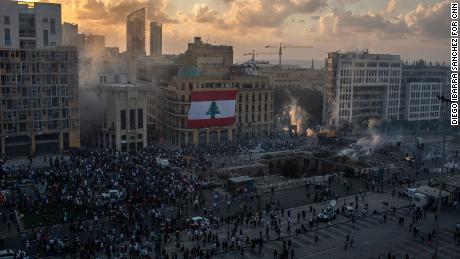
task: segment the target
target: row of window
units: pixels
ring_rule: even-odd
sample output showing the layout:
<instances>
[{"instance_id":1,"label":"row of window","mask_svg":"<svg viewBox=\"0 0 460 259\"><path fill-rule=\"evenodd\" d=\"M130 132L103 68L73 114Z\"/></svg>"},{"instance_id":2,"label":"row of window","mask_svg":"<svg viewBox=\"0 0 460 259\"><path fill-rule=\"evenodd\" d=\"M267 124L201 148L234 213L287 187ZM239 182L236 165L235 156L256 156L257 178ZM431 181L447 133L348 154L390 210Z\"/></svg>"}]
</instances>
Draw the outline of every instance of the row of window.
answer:
<instances>
[{"instance_id":1,"label":"row of window","mask_svg":"<svg viewBox=\"0 0 460 259\"><path fill-rule=\"evenodd\" d=\"M136 113L136 109L130 109L128 119L127 116L127 110L122 109L124 110L120 110L120 124L121 122L120 129L125 131L128 127L127 122L129 119L129 129L141 129L144 127L143 122L143 109L137 109ZM137 118L136 119L136 115L137 113ZM136 121L137 119L137 123L136 125Z\"/></svg>"},{"instance_id":2,"label":"row of window","mask_svg":"<svg viewBox=\"0 0 460 259\"><path fill-rule=\"evenodd\" d=\"M351 112L350 110L339 110L339 116L342 117L346 117L350 116Z\"/></svg>"},{"instance_id":3,"label":"row of window","mask_svg":"<svg viewBox=\"0 0 460 259\"><path fill-rule=\"evenodd\" d=\"M342 67L375 67L401 67L401 62L376 62L370 61L366 62L362 61L349 62L345 61L341 63L342 65ZM332 63L332 60L330 60L330 63Z\"/></svg>"},{"instance_id":4,"label":"row of window","mask_svg":"<svg viewBox=\"0 0 460 259\"><path fill-rule=\"evenodd\" d=\"M1 95L14 95L17 93L19 93L21 97L39 97L42 99L49 97L70 97L72 92L71 87L67 86L37 86L29 87L31 86L25 87L27 86L21 87L15 87L1 86Z\"/></svg>"},{"instance_id":5,"label":"row of window","mask_svg":"<svg viewBox=\"0 0 460 259\"><path fill-rule=\"evenodd\" d=\"M241 104L239 104L239 110L238 108L239 113L249 112L253 111L254 112L261 112L262 110L262 108L261 104L258 104L258 106L256 106L254 104L250 107L253 109L249 110L248 104L245 104L245 108L243 111L243 105ZM266 102L264 105L264 109L263 111L268 111L268 106ZM270 104L270 110L272 110L272 104ZM255 108L257 107L257 111Z\"/></svg>"},{"instance_id":6,"label":"row of window","mask_svg":"<svg viewBox=\"0 0 460 259\"><path fill-rule=\"evenodd\" d=\"M390 107L387 109L388 113L389 114L398 114L399 112L399 107Z\"/></svg>"},{"instance_id":7,"label":"row of window","mask_svg":"<svg viewBox=\"0 0 460 259\"><path fill-rule=\"evenodd\" d=\"M440 95L440 91L436 92L421 92L411 93L411 99L418 99L423 98L423 99L427 98L434 97L435 100L437 96Z\"/></svg>"},{"instance_id":8,"label":"row of window","mask_svg":"<svg viewBox=\"0 0 460 259\"><path fill-rule=\"evenodd\" d=\"M416 84L412 83L411 86L411 91L437 91L441 90L441 84L435 83L437 84Z\"/></svg>"},{"instance_id":9,"label":"row of window","mask_svg":"<svg viewBox=\"0 0 460 259\"><path fill-rule=\"evenodd\" d=\"M409 114L409 118L411 119L415 119L420 118L418 119L435 118L439 118L439 112L425 112L423 113L413 113Z\"/></svg>"},{"instance_id":10,"label":"row of window","mask_svg":"<svg viewBox=\"0 0 460 259\"><path fill-rule=\"evenodd\" d=\"M46 74L43 75L4 75L0 76L0 86L7 87L10 85L27 85L31 84L36 85L66 85L70 82L72 84L77 84L77 75L64 75Z\"/></svg>"},{"instance_id":11,"label":"row of window","mask_svg":"<svg viewBox=\"0 0 460 259\"><path fill-rule=\"evenodd\" d=\"M189 84L188 82L188 90L192 91L195 88L237 88L250 89L254 88L257 89L261 89L266 88L267 84L264 82L242 82L244 83L236 82L202 82L194 83L190 82ZM186 84L187 83L183 82L179 85L181 90L186 90Z\"/></svg>"},{"instance_id":12,"label":"row of window","mask_svg":"<svg viewBox=\"0 0 460 259\"><path fill-rule=\"evenodd\" d=\"M400 70L396 70L392 69L391 70L385 69L386 70L366 69L358 69L354 70L348 69L343 69L341 70L340 71L340 76L345 77L353 77L351 76L358 77L399 77L400 75Z\"/></svg>"},{"instance_id":13,"label":"row of window","mask_svg":"<svg viewBox=\"0 0 460 259\"><path fill-rule=\"evenodd\" d=\"M257 100L260 102L261 102L263 97L265 101L272 100L273 100L273 95L269 93L265 92L263 96L262 93L256 93L248 94L250 93L244 94L240 93L238 99L240 103L244 100L247 102L249 102L249 98L251 97L252 101L255 102L257 98Z\"/></svg>"},{"instance_id":14,"label":"row of window","mask_svg":"<svg viewBox=\"0 0 460 259\"><path fill-rule=\"evenodd\" d=\"M72 128L73 129L77 129L79 122L74 120L73 121L65 119L66 120L39 121L29 122L3 123L1 128L3 131L3 133L20 133L27 132L31 130L38 132L42 132L48 130L63 130Z\"/></svg>"},{"instance_id":15,"label":"row of window","mask_svg":"<svg viewBox=\"0 0 460 259\"><path fill-rule=\"evenodd\" d=\"M62 109L60 108L54 109L48 109L29 111L5 111L2 113L4 121L14 120L20 120L20 121L29 119L29 117L34 119L35 120L44 120L42 119L51 120L57 120L70 117L71 109L67 108Z\"/></svg>"},{"instance_id":16,"label":"row of window","mask_svg":"<svg viewBox=\"0 0 460 259\"><path fill-rule=\"evenodd\" d=\"M433 98L429 99L411 99L410 102L411 105L427 105L432 104L439 105L440 101L440 100L436 98Z\"/></svg>"},{"instance_id":17,"label":"row of window","mask_svg":"<svg viewBox=\"0 0 460 259\"><path fill-rule=\"evenodd\" d=\"M120 136L121 140L122 141L126 141L128 140L127 135L122 135ZM141 142L143 138L143 134L137 134L137 140L141 140ZM135 141L135 140L134 136L132 136L128 139L131 141Z\"/></svg>"},{"instance_id":18,"label":"row of window","mask_svg":"<svg viewBox=\"0 0 460 259\"><path fill-rule=\"evenodd\" d=\"M45 63L45 62L38 63L34 62L0 62L0 69L6 74L13 74L13 75L17 74L38 73L63 73L67 72L69 65L68 63L62 62Z\"/></svg>"},{"instance_id":19,"label":"row of window","mask_svg":"<svg viewBox=\"0 0 460 259\"><path fill-rule=\"evenodd\" d=\"M411 106L409 109L410 112L423 112L434 111L438 111L440 110L440 106L439 104L435 104L433 105L429 105Z\"/></svg>"},{"instance_id":20,"label":"row of window","mask_svg":"<svg viewBox=\"0 0 460 259\"><path fill-rule=\"evenodd\" d=\"M18 61L19 62L29 62L26 64L32 65L36 64L37 65L46 66L47 61L52 63L56 62L61 63L65 65L72 64L77 64L78 60L77 52L72 50L73 51L55 50L24 50L0 49L0 59L5 61L9 61L5 65L19 65Z\"/></svg>"}]
</instances>

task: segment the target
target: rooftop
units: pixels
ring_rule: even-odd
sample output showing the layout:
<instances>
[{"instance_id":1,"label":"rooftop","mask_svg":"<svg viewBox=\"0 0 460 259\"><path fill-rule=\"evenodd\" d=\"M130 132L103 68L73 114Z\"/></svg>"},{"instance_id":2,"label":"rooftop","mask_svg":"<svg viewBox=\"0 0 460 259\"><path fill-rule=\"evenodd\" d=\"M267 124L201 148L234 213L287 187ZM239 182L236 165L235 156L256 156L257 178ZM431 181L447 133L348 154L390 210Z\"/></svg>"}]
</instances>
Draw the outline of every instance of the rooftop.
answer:
<instances>
[{"instance_id":1,"label":"rooftop","mask_svg":"<svg viewBox=\"0 0 460 259\"><path fill-rule=\"evenodd\" d=\"M200 73L198 69L195 66L191 65L182 65L179 70L177 74L177 77L184 78L193 78L200 77Z\"/></svg>"}]
</instances>

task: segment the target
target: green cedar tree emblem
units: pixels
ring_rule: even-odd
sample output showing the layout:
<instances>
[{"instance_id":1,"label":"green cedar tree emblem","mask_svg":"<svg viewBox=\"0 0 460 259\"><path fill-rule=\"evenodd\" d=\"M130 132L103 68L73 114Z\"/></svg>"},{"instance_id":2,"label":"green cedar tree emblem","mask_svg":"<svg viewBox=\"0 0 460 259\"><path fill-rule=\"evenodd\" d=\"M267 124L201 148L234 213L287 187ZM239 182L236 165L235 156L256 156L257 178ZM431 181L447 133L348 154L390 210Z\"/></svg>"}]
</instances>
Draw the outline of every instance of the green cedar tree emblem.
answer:
<instances>
[{"instance_id":1,"label":"green cedar tree emblem","mask_svg":"<svg viewBox=\"0 0 460 259\"><path fill-rule=\"evenodd\" d=\"M215 119L215 115L218 114L220 114L219 108L216 102L214 100L210 105L210 106L206 114L206 115L210 115L210 119Z\"/></svg>"}]
</instances>

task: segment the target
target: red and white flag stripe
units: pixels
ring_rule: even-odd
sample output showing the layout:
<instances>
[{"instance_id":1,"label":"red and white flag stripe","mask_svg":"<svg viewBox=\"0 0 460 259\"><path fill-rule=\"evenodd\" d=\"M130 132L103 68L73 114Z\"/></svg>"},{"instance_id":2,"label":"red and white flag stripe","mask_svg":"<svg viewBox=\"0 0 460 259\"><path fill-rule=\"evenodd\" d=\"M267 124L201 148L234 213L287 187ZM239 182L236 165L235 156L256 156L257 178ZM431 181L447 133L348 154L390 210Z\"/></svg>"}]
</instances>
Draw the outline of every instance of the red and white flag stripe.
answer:
<instances>
[{"instance_id":1,"label":"red and white flag stripe","mask_svg":"<svg viewBox=\"0 0 460 259\"><path fill-rule=\"evenodd\" d=\"M187 128L194 129L213 127L220 127L229 126L235 123L235 114L237 90L226 90L222 91L205 91L193 92L191 96L191 103L188 115Z\"/></svg>"}]
</instances>

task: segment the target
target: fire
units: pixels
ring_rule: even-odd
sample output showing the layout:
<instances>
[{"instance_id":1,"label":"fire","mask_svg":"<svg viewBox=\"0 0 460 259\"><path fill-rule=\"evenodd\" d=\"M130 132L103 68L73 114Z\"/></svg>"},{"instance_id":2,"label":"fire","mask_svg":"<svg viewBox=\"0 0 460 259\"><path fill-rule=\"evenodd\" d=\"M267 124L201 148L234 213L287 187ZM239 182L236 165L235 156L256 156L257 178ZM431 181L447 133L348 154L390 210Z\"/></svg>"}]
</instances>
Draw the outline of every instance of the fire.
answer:
<instances>
[{"instance_id":1,"label":"fire","mask_svg":"<svg viewBox=\"0 0 460 259\"><path fill-rule=\"evenodd\" d=\"M303 119L306 115L302 108L296 104L292 104L289 109L289 113L290 121L291 125L297 125L298 132L302 132L303 131L302 127L303 123Z\"/></svg>"},{"instance_id":2,"label":"fire","mask_svg":"<svg viewBox=\"0 0 460 259\"><path fill-rule=\"evenodd\" d=\"M306 130L306 135L309 137L311 137L315 135L315 131L313 129L309 128Z\"/></svg>"}]
</instances>

